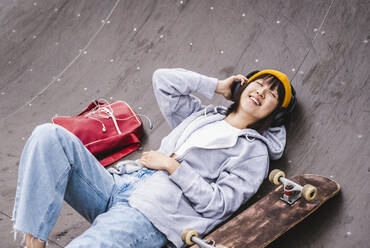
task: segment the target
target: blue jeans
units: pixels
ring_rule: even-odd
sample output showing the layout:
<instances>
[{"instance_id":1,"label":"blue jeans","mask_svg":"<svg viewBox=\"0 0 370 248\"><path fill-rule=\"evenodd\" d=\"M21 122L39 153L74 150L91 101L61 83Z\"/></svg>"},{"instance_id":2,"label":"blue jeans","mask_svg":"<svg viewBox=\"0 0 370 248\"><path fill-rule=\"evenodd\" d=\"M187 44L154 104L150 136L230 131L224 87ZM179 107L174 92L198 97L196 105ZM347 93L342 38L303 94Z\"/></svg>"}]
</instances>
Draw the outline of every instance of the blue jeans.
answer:
<instances>
[{"instance_id":1,"label":"blue jeans","mask_svg":"<svg viewBox=\"0 0 370 248\"><path fill-rule=\"evenodd\" d=\"M66 247L163 247L167 241L166 236L153 226L151 222L141 213L137 209L130 207L127 200L137 183L151 175L155 171L144 168L130 174L116 175L111 175L85 147L77 137L61 126L50 124L44 124L37 127L27 141L22 154L18 174L18 181L13 214L14 230L29 234L41 240L47 241L49 235L58 218L63 203L63 199L87 220L93 224L86 231L69 243Z\"/></svg>"}]
</instances>

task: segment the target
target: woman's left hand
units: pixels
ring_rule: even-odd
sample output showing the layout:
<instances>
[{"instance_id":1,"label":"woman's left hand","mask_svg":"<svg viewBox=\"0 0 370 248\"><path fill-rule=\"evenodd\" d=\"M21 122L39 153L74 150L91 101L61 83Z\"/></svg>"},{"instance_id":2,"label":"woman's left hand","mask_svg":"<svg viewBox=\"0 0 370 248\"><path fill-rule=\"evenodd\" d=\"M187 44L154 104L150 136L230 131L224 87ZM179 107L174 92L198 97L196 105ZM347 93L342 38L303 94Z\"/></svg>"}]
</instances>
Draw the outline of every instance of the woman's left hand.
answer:
<instances>
[{"instance_id":1,"label":"woman's left hand","mask_svg":"<svg viewBox=\"0 0 370 248\"><path fill-rule=\"evenodd\" d=\"M143 152L143 153L139 161L142 164L146 167L151 169L160 170L165 170L172 174L172 172L176 170L179 165L179 164L175 159L171 158L164 154L160 152L151 150L151 151L147 152Z\"/></svg>"}]
</instances>

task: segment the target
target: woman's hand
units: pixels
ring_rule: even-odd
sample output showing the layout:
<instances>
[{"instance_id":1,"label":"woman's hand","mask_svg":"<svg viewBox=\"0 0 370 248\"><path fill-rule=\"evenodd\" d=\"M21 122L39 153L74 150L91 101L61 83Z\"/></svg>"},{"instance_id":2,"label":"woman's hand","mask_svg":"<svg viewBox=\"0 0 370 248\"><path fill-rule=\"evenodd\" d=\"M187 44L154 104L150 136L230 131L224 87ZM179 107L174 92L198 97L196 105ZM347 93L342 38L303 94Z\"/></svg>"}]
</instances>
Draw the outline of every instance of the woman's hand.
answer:
<instances>
[{"instance_id":1,"label":"woman's hand","mask_svg":"<svg viewBox=\"0 0 370 248\"><path fill-rule=\"evenodd\" d=\"M224 96L227 100L231 100L231 86L234 81L241 81L241 85L242 85L248 82L248 79L244 76L240 74L231 76L230 77L223 80L218 80L217 86L215 92Z\"/></svg>"},{"instance_id":2,"label":"woman's hand","mask_svg":"<svg viewBox=\"0 0 370 248\"><path fill-rule=\"evenodd\" d=\"M164 154L160 152L151 150L151 151L147 152L143 152L143 153L139 161L142 164L146 167L151 169L160 170L165 170L169 172L171 174L176 170L179 165L179 163L173 158L171 158Z\"/></svg>"}]
</instances>

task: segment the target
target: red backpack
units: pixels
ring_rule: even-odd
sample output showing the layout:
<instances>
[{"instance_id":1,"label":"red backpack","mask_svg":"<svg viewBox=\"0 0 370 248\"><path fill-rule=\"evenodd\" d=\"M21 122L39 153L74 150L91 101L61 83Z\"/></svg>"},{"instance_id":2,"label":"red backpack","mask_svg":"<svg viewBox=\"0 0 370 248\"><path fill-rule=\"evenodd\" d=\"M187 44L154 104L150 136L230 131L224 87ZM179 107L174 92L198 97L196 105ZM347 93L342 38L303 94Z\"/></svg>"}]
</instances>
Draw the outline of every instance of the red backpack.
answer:
<instances>
[{"instance_id":1,"label":"red backpack","mask_svg":"<svg viewBox=\"0 0 370 248\"><path fill-rule=\"evenodd\" d=\"M73 117L65 116L57 116L52 118L52 122L62 126L77 136L91 153L98 159L103 166L109 165L115 162L121 158L139 148L141 144L139 139L143 136L143 130L142 121L139 117L125 101L117 101L110 103L106 101L96 100L88 105L79 115Z\"/></svg>"}]
</instances>

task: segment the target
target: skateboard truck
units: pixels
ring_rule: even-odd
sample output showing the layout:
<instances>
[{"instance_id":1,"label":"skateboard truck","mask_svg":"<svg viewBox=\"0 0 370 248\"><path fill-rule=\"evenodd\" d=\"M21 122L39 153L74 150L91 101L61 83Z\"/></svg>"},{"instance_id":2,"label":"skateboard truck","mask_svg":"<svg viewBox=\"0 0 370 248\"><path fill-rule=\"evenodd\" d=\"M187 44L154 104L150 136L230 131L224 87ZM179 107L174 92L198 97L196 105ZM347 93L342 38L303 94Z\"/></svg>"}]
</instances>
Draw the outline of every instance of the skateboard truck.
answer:
<instances>
[{"instance_id":1,"label":"skateboard truck","mask_svg":"<svg viewBox=\"0 0 370 248\"><path fill-rule=\"evenodd\" d=\"M303 196L307 201L311 201L315 199L317 195L317 188L309 184L304 185L303 187L300 185L286 178L285 177L285 173L279 169L275 169L270 172L269 178L270 182L276 185L284 184L283 185L283 190L284 190L283 194L280 199L287 203L291 206L293 204Z\"/></svg>"},{"instance_id":2,"label":"skateboard truck","mask_svg":"<svg viewBox=\"0 0 370 248\"><path fill-rule=\"evenodd\" d=\"M198 234L196 230L192 229L186 229L182 232L181 237L183 241L183 242L190 246L196 244L201 248L227 248L226 246L220 245L216 245L215 247L215 241L213 240L204 240L200 238L198 238Z\"/></svg>"}]
</instances>

